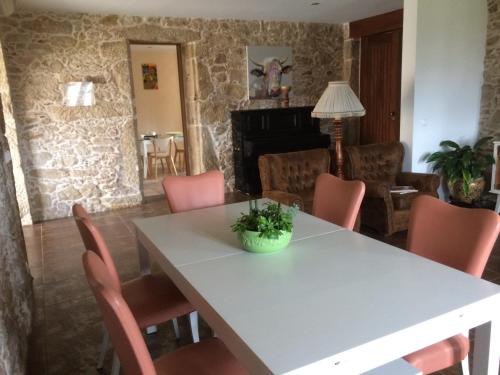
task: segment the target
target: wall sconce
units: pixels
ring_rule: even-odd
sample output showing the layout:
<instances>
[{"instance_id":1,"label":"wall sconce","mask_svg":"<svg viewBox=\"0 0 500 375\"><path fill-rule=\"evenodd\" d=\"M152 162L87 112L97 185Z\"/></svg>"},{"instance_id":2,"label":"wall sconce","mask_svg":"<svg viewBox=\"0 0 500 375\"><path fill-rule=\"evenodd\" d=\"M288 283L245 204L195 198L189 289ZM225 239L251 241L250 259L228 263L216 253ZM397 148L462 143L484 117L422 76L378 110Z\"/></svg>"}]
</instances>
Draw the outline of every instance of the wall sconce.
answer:
<instances>
[{"instance_id":1,"label":"wall sconce","mask_svg":"<svg viewBox=\"0 0 500 375\"><path fill-rule=\"evenodd\" d=\"M63 104L65 106L71 107L84 106L91 106L95 105L94 86L94 82L85 81L80 82L70 82L64 85Z\"/></svg>"}]
</instances>

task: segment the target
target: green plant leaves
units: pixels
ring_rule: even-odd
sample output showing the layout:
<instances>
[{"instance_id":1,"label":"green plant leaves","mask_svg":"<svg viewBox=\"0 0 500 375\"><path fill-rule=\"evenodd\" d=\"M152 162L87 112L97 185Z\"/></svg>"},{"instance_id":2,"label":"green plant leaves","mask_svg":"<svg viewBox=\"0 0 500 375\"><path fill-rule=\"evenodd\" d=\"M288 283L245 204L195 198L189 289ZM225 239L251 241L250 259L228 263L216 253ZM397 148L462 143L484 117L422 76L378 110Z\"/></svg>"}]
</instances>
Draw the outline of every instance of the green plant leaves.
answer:
<instances>
[{"instance_id":1,"label":"green plant leaves","mask_svg":"<svg viewBox=\"0 0 500 375\"><path fill-rule=\"evenodd\" d=\"M493 139L493 137L485 137L478 140L472 148L469 144L461 147L455 142L448 140L443 141L439 144L444 150L432 153L425 158L426 162L432 163L432 172L440 171L447 178L450 183L454 183L461 178L463 182L463 188L465 195L469 195L471 182L476 179L482 177L484 171L496 162L491 154L482 150L482 147Z\"/></svg>"},{"instance_id":2,"label":"green plant leaves","mask_svg":"<svg viewBox=\"0 0 500 375\"><path fill-rule=\"evenodd\" d=\"M447 147L455 149L459 149L461 147L458 144L450 140L445 140L440 143L441 148L442 147Z\"/></svg>"},{"instance_id":3,"label":"green plant leaves","mask_svg":"<svg viewBox=\"0 0 500 375\"><path fill-rule=\"evenodd\" d=\"M296 212L296 208L290 208L286 210L283 210L280 203L266 203L264 209L258 209L256 202L253 206L251 202L249 202L250 210L248 214L241 214L240 218L231 227L234 232L256 231L260 233L259 236L266 238L278 238L282 231L291 232L293 228L293 218Z\"/></svg>"}]
</instances>

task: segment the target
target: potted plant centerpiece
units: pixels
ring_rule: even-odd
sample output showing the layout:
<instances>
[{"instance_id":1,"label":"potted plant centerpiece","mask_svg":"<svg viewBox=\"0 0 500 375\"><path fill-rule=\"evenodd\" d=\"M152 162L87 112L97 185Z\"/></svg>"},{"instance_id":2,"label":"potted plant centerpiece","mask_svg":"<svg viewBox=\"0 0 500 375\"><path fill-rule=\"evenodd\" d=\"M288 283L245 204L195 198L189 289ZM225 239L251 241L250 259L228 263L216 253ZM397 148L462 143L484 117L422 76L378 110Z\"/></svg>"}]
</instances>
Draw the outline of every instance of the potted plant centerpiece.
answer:
<instances>
[{"instance_id":1,"label":"potted plant centerpiece","mask_svg":"<svg viewBox=\"0 0 500 375\"><path fill-rule=\"evenodd\" d=\"M492 141L493 137L485 137L478 140L473 146L467 145L462 147L450 140L441 141L440 145L443 150L428 155L425 159L428 163L433 163L433 171L440 170L443 176L447 178L447 184L451 197L455 200L466 203L471 203L479 199L484 189L485 183L483 175L486 169L490 167L495 161L491 154L483 151L483 146L489 142Z\"/></svg>"},{"instance_id":2,"label":"potted plant centerpiece","mask_svg":"<svg viewBox=\"0 0 500 375\"><path fill-rule=\"evenodd\" d=\"M244 249L251 252L262 253L276 252L285 248L289 243L291 239L293 230L293 218L297 208L289 208L285 210L282 208L280 203L265 203L264 207L259 209L257 200L249 200L249 214L242 213L241 217L231 226L233 231L237 233L239 239Z\"/></svg>"}]
</instances>

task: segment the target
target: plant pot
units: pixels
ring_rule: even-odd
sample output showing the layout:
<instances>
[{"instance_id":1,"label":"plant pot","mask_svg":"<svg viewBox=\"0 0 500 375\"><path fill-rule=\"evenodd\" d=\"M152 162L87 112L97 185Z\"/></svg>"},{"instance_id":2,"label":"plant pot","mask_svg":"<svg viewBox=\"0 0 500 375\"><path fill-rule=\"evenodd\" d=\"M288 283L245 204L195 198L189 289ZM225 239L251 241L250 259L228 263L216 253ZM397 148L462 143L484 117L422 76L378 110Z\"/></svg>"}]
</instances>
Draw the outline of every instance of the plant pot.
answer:
<instances>
[{"instance_id":1,"label":"plant pot","mask_svg":"<svg viewBox=\"0 0 500 375\"><path fill-rule=\"evenodd\" d=\"M451 196L454 200L465 203L472 203L480 198L485 186L485 181L483 177L481 177L470 182L469 193L470 194L466 195L463 189L463 181L461 178L453 183L448 182L447 184Z\"/></svg>"},{"instance_id":2,"label":"plant pot","mask_svg":"<svg viewBox=\"0 0 500 375\"><path fill-rule=\"evenodd\" d=\"M242 245L243 249L250 252L259 253L270 253L279 251L287 247L290 241L292 236L292 232L286 232L282 231L280 236L277 238L269 238L259 237L260 232L250 231L246 231L237 235Z\"/></svg>"}]
</instances>

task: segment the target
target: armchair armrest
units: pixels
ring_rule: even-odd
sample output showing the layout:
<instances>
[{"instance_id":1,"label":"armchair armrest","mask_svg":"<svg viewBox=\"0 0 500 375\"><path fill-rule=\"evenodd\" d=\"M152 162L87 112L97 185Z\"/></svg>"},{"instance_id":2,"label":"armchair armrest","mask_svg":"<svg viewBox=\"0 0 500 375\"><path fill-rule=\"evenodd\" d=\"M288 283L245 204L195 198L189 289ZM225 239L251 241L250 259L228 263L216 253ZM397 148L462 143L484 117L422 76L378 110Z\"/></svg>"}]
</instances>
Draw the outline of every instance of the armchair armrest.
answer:
<instances>
[{"instance_id":1,"label":"armchair armrest","mask_svg":"<svg viewBox=\"0 0 500 375\"><path fill-rule=\"evenodd\" d=\"M375 181L364 181L365 185L365 197L362 204L362 208L363 212L362 221L365 220L375 226L375 228L380 227L384 228L385 233L393 234L394 230L394 205L390 191L390 184L382 181Z\"/></svg>"},{"instance_id":2,"label":"armchair armrest","mask_svg":"<svg viewBox=\"0 0 500 375\"><path fill-rule=\"evenodd\" d=\"M291 206L295 205L303 211L304 205L303 200L299 195L282 191L272 190L267 191L263 191L262 195L264 199L265 198L271 199L286 205Z\"/></svg>"},{"instance_id":3,"label":"armchair armrest","mask_svg":"<svg viewBox=\"0 0 500 375\"><path fill-rule=\"evenodd\" d=\"M434 196L438 196L437 190L440 184L440 176L435 174L403 172L402 172L396 176L396 181L398 185L408 186L412 186L420 192L429 194Z\"/></svg>"},{"instance_id":4,"label":"armchair armrest","mask_svg":"<svg viewBox=\"0 0 500 375\"><path fill-rule=\"evenodd\" d=\"M390 188L389 184L379 181L364 181L365 185L365 196L368 198L377 198L390 199Z\"/></svg>"}]
</instances>

